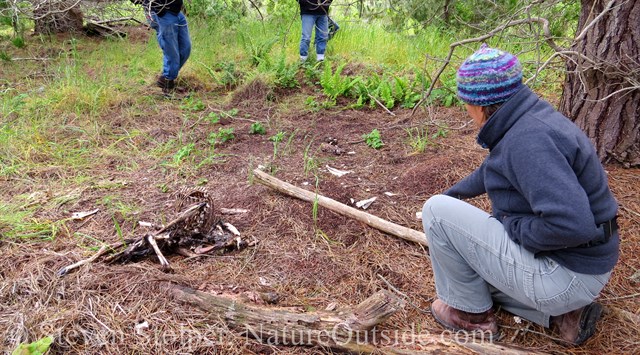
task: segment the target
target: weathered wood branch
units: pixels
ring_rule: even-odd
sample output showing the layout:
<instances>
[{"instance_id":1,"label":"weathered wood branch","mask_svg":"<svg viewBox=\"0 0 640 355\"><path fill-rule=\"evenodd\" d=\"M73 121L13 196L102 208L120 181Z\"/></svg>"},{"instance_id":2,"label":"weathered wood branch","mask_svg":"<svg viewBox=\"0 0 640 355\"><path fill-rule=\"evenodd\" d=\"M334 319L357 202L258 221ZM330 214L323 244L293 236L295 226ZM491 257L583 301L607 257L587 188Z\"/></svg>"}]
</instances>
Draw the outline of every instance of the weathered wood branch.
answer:
<instances>
[{"instance_id":1,"label":"weathered wood branch","mask_svg":"<svg viewBox=\"0 0 640 355\"><path fill-rule=\"evenodd\" d=\"M353 310L341 311L321 311L302 313L296 312L292 309L254 306L244 302L236 295L216 295L180 286L173 285L170 291L173 296L180 301L193 305L215 314L220 314L230 327L238 331L247 337L254 338L264 343L286 345L322 346L357 352L361 351L358 344L350 339L350 332L365 332L387 319L393 314L404 306L404 302L388 291L380 291L359 304ZM366 345L364 352L369 352Z\"/></svg>"},{"instance_id":2,"label":"weathered wood branch","mask_svg":"<svg viewBox=\"0 0 640 355\"><path fill-rule=\"evenodd\" d=\"M389 291L381 290L354 307L330 311L326 310L302 313L292 308L257 306L242 300L239 295L216 295L181 286L171 285L170 291L174 298L182 302L193 305L212 314L218 314L233 329L242 335L272 345L314 346L334 349L338 351L362 354L431 354L435 352L457 354L536 354L535 351L496 344L466 337L462 340L457 333L447 331L431 333L425 330L382 330L374 328L404 307L404 302Z\"/></svg>"},{"instance_id":3,"label":"weathered wood branch","mask_svg":"<svg viewBox=\"0 0 640 355\"><path fill-rule=\"evenodd\" d=\"M355 219L377 229L397 237L423 245L427 246L427 240L424 233L390 222L381 218L359 210L318 194L295 186L286 182L280 180L256 168L253 172L255 179L260 183L281 192L308 202L314 203L338 213Z\"/></svg>"}]
</instances>

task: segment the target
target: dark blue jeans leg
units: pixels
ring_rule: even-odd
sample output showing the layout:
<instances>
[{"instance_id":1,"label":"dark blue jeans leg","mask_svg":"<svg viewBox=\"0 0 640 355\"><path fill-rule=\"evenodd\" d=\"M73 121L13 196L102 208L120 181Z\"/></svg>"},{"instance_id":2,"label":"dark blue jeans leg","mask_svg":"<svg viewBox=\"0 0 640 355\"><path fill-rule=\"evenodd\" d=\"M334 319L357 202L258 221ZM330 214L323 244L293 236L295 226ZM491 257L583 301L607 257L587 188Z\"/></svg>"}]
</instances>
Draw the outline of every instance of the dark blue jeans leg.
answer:
<instances>
[{"instance_id":1,"label":"dark blue jeans leg","mask_svg":"<svg viewBox=\"0 0 640 355\"><path fill-rule=\"evenodd\" d=\"M317 59L320 60L324 59L324 55L326 50L327 42L329 36L328 19L328 15L321 15L316 18L315 27L315 41L316 53L318 57Z\"/></svg>"},{"instance_id":2,"label":"dark blue jeans leg","mask_svg":"<svg viewBox=\"0 0 640 355\"><path fill-rule=\"evenodd\" d=\"M151 18L156 25L157 37L159 45L163 53L163 66L162 75L169 80L173 80L177 78L181 65L179 45L179 25L179 16L170 13L166 13L161 17L154 13Z\"/></svg>"},{"instance_id":3,"label":"dark blue jeans leg","mask_svg":"<svg viewBox=\"0 0 640 355\"><path fill-rule=\"evenodd\" d=\"M180 59L179 68L181 69L184 65L190 56L192 47L188 26L186 18L181 12L178 17L177 32L178 30L178 42Z\"/></svg>"}]
</instances>

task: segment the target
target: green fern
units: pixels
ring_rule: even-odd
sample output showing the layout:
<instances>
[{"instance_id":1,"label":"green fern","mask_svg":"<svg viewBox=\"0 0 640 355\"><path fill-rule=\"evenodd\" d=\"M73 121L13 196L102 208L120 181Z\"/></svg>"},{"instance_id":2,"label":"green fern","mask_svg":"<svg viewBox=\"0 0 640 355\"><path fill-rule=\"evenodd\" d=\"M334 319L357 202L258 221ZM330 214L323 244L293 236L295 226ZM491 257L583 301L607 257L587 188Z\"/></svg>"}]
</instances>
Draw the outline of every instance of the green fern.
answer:
<instances>
[{"instance_id":1,"label":"green fern","mask_svg":"<svg viewBox=\"0 0 640 355\"><path fill-rule=\"evenodd\" d=\"M241 34L240 37L242 41L242 44L251 59L250 61L253 66L257 66L261 64L265 64L269 67L269 54L272 48L277 42L279 40L278 37L274 37L263 40L255 40L248 36Z\"/></svg>"},{"instance_id":2,"label":"green fern","mask_svg":"<svg viewBox=\"0 0 640 355\"><path fill-rule=\"evenodd\" d=\"M387 109L392 109L395 105L395 100L391 86L387 80L381 82L380 87L379 93L380 99L384 104Z\"/></svg>"},{"instance_id":3,"label":"green fern","mask_svg":"<svg viewBox=\"0 0 640 355\"><path fill-rule=\"evenodd\" d=\"M338 66L335 71L332 71L331 66L329 62L325 62L323 72L320 77L320 83L323 89L323 91L331 100L335 100L338 96L348 96L350 89L356 85L361 79L360 77L352 78L340 75L346 65L346 62Z\"/></svg>"},{"instance_id":4,"label":"green fern","mask_svg":"<svg viewBox=\"0 0 640 355\"><path fill-rule=\"evenodd\" d=\"M284 88L296 88L300 87L299 81L295 78L298 71L298 66L293 64L287 65L284 54L280 56L280 58L274 67L275 75L275 83L277 87Z\"/></svg>"}]
</instances>

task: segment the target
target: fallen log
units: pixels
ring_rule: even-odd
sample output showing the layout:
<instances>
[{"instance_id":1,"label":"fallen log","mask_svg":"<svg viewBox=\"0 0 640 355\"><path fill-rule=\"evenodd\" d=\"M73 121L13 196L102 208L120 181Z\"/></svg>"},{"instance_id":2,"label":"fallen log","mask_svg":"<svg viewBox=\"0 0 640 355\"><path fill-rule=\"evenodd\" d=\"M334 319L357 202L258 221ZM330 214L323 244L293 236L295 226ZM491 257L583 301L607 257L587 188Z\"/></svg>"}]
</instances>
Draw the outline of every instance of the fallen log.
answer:
<instances>
[{"instance_id":1,"label":"fallen log","mask_svg":"<svg viewBox=\"0 0 640 355\"><path fill-rule=\"evenodd\" d=\"M428 246L427 240L424 233L390 222L381 218L346 205L327 197L321 195L295 186L286 182L280 180L258 169L253 170L254 177L259 183L272 188L278 191L305 201L317 204L338 213L357 220L382 231L397 237L426 246Z\"/></svg>"},{"instance_id":2,"label":"fallen log","mask_svg":"<svg viewBox=\"0 0 640 355\"><path fill-rule=\"evenodd\" d=\"M381 290L354 307L349 309L326 310L309 312L302 312L293 308L259 306L250 304L238 295L216 295L177 285L170 285L170 293L179 301L196 306L212 314L220 315L229 327L248 339L252 338L269 345L308 346L328 348L338 351L362 354L380 353L395 354L430 354L434 352L458 354L502 354L507 355L536 354L535 351L495 344L485 339L473 338L471 334L450 331L430 332L424 329L396 330L380 330L375 327L404 307L404 301L389 291Z\"/></svg>"}]
</instances>

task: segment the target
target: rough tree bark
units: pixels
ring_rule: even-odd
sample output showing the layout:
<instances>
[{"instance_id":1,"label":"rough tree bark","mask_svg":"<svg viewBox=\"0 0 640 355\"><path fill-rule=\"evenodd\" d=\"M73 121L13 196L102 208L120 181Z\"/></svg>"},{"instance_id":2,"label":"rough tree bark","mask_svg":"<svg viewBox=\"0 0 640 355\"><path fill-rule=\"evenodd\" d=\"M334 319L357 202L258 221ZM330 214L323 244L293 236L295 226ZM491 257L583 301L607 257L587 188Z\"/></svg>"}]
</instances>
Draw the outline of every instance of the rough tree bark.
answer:
<instances>
[{"instance_id":1,"label":"rough tree bark","mask_svg":"<svg viewBox=\"0 0 640 355\"><path fill-rule=\"evenodd\" d=\"M582 55L566 62L568 71L559 108L568 117L573 120L590 138L595 145L601 159L606 160L612 157L627 166L640 166L640 1L632 0L620 1L582 0L577 39L571 50ZM606 9L610 9L600 19L596 18Z\"/></svg>"}]
</instances>

